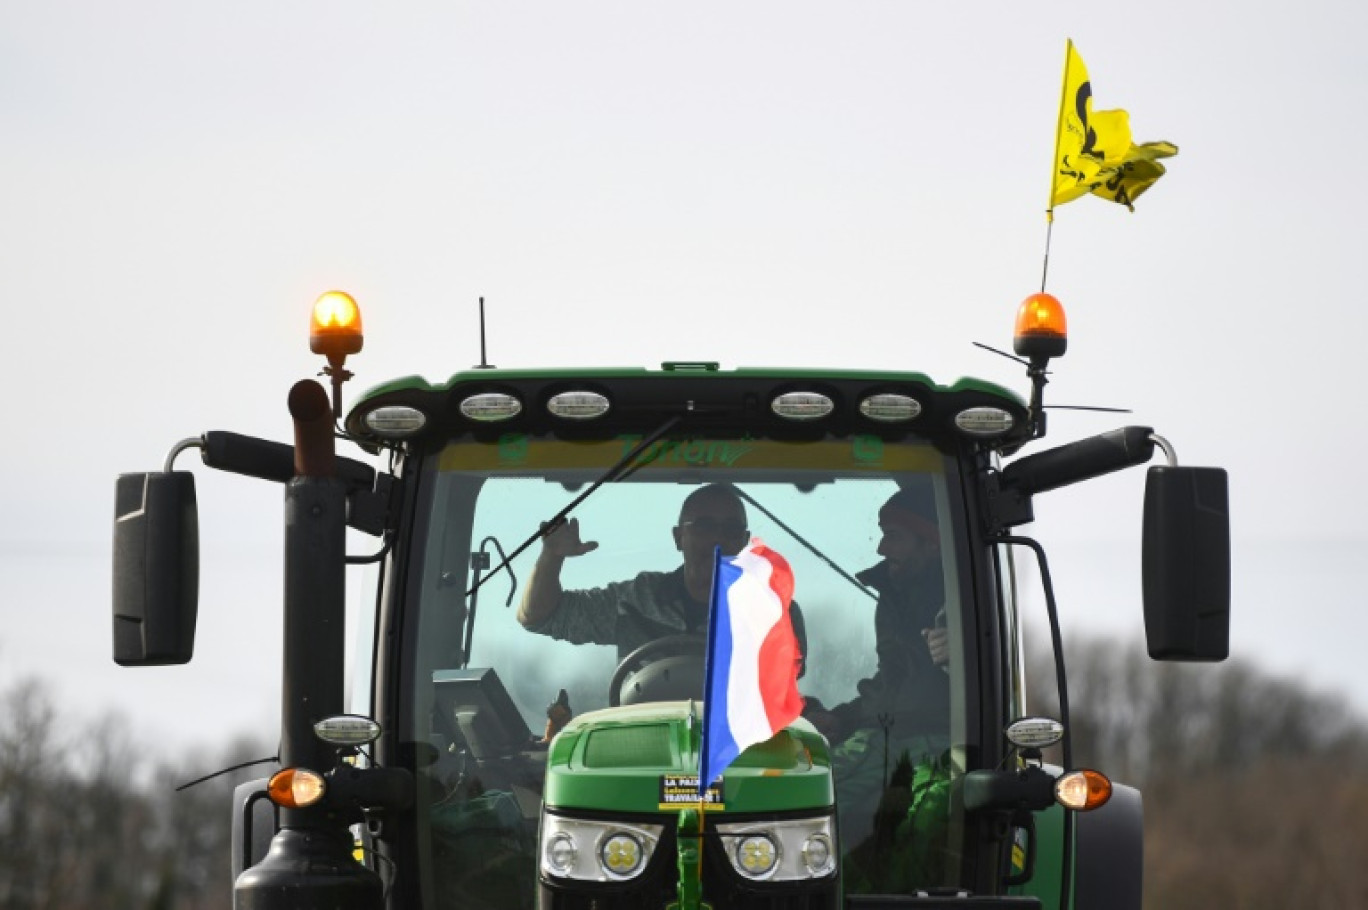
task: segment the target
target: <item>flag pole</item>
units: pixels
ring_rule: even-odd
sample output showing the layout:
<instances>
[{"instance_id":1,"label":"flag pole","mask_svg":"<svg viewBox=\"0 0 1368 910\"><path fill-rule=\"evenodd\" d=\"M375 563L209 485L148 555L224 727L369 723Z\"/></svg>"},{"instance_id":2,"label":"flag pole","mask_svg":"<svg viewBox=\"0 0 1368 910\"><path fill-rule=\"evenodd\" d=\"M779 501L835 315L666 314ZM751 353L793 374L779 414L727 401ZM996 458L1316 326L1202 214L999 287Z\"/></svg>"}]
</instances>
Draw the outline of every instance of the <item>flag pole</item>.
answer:
<instances>
[{"instance_id":1,"label":"flag pole","mask_svg":"<svg viewBox=\"0 0 1368 910\"><path fill-rule=\"evenodd\" d=\"M1052 163L1050 191L1048 199L1047 215L1049 220L1053 221L1054 194L1055 180L1057 172L1067 100L1067 90L1072 53L1072 39L1066 39L1066 56L1060 95L1059 113L1057 118L1056 139Z\"/></svg>"},{"instance_id":2,"label":"flag pole","mask_svg":"<svg viewBox=\"0 0 1368 910\"><path fill-rule=\"evenodd\" d=\"M1048 273L1049 257L1050 246L1053 224L1053 215L1052 210L1047 210L1047 233L1044 252L1042 274L1041 293L1045 293Z\"/></svg>"},{"instance_id":3,"label":"flag pole","mask_svg":"<svg viewBox=\"0 0 1368 910\"><path fill-rule=\"evenodd\" d=\"M1047 232L1042 273L1041 293L1045 292L1047 282L1050 246L1052 235L1055 186L1059 164L1059 151L1061 145L1067 99L1067 88L1069 81L1069 73L1072 56L1072 41L1069 37L1066 41L1066 56L1061 89L1056 131L1056 140L1054 148L1050 178L1050 188L1046 213L1047 217Z\"/></svg>"}]
</instances>

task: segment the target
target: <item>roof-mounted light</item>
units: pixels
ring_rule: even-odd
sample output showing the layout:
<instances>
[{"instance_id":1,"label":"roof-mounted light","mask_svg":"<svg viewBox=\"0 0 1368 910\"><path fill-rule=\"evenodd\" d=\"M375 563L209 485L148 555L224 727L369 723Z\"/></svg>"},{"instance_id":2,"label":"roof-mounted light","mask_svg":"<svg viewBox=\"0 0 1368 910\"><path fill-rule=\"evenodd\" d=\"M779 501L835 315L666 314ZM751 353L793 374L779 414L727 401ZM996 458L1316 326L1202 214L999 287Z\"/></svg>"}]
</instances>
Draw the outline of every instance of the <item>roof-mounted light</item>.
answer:
<instances>
[{"instance_id":1,"label":"roof-mounted light","mask_svg":"<svg viewBox=\"0 0 1368 910\"><path fill-rule=\"evenodd\" d=\"M1044 292L1029 295L1019 307L1014 334L1014 350L1017 355L1041 362L1064 355L1067 345L1067 328L1064 310L1058 299Z\"/></svg>"},{"instance_id":2,"label":"roof-mounted light","mask_svg":"<svg viewBox=\"0 0 1368 910\"><path fill-rule=\"evenodd\" d=\"M980 438L992 438L1003 434L1011 430L1015 423L1015 417L1007 410L992 406L979 406L962 410L954 416L954 423L963 433Z\"/></svg>"},{"instance_id":3,"label":"roof-mounted light","mask_svg":"<svg viewBox=\"0 0 1368 910\"><path fill-rule=\"evenodd\" d=\"M834 409L834 404L830 397L818 392L806 391L793 391L776 396L771 403L771 409L776 415L793 420L806 421L820 419L830 414Z\"/></svg>"},{"instance_id":4,"label":"roof-mounted light","mask_svg":"<svg viewBox=\"0 0 1368 910\"><path fill-rule=\"evenodd\" d=\"M321 295L315 303L311 317L310 344L312 353L327 355L330 360L335 356L343 358L360 351L363 345L362 323L358 305L352 296L342 291L332 290Z\"/></svg>"},{"instance_id":5,"label":"roof-mounted light","mask_svg":"<svg viewBox=\"0 0 1368 910\"><path fill-rule=\"evenodd\" d=\"M547 403L547 409L554 415L569 420L589 420L605 415L610 409L610 402L606 396L592 391L578 390L559 393L551 397Z\"/></svg>"},{"instance_id":6,"label":"roof-mounted light","mask_svg":"<svg viewBox=\"0 0 1368 910\"><path fill-rule=\"evenodd\" d=\"M921 414L922 406L915 398L897 393L879 393L865 398L860 402L859 409L862 414L872 420L888 423L903 422L913 420Z\"/></svg>"},{"instance_id":7,"label":"roof-mounted light","mask_svg":"<svg viewBox=\"0 0 1368 910\"><path fill-rule=\"evenodd\" d=\"M522 403L517 397L504 393L487 392L470 396L461 401L459 409L462 414L469 419L481 422L495 422L509 419L518 415L522 410Z\"/></svg>"},{"instance_id":8,"label":"roof-mounted light","mask_svg":"<svg viewBox=\"0 0 1368 910\"><path fill-rule=\"evenodd\" d=\"M409 437L421 431L427 423L427 416L424 412L408 406L393 405L377 408L365 414L362 422L374 435L389 439L401 439Z\"/></svg>"},{"instance_id":9,"label":"roof-mounted light","mask_svg":"<svg viewBox=\"0 0 1368 910\"><path fill-rule=\"evenodd\" d=\"M314 304L310 327L310 347L312 352L326 356L329 364L322 370L331 380L334 418L340 419L342 414L341 385L353 375L344 368L346 357L361 351L363 344L361 315L355 299L345 292L334 290L323 293Z\"/></svg>"}]
</instances>

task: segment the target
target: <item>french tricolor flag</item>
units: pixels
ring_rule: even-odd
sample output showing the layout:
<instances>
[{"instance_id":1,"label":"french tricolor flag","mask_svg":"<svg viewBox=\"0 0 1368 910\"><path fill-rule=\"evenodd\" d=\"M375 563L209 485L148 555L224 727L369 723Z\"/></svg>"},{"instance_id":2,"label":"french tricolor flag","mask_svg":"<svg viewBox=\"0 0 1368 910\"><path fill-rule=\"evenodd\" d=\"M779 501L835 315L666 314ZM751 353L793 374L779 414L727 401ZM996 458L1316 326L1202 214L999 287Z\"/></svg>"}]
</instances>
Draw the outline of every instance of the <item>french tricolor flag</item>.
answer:
<instances>
[{"instance_id":1,"label":"french tricolor flag","mask_svg":"<svg viewBox=\"0 0 1368 910\"><path fill-rule=\"evenodd\" d=\"M793 574L786 560L757 539L733 558L716 551L708 630L699 783L700 795L746 747L769 739L799 716L804 702L796 684L801 657L789 614L794 587Z\"/></svg>"}]
</instances>

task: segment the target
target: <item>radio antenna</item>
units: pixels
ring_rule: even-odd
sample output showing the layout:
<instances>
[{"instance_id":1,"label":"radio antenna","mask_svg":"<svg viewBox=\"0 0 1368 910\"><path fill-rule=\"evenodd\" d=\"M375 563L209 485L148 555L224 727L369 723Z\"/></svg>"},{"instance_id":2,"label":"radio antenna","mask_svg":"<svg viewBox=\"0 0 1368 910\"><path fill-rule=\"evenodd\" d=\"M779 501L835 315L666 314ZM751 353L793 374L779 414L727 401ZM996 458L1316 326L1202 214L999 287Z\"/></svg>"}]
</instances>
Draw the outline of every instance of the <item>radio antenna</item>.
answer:
<instances>
[{"instance_id":1,"label":"radio antenna","mask_svg":"<svg viewBox=\"0 0 1368 910\"><path fill-rule=\"evenodd\" d=\"M479 299L480 348L481 359L477 369L489 369L494 368L487 362L486 347L486 335L485 302L482 295Z\"/></svg>"}]
</instances>

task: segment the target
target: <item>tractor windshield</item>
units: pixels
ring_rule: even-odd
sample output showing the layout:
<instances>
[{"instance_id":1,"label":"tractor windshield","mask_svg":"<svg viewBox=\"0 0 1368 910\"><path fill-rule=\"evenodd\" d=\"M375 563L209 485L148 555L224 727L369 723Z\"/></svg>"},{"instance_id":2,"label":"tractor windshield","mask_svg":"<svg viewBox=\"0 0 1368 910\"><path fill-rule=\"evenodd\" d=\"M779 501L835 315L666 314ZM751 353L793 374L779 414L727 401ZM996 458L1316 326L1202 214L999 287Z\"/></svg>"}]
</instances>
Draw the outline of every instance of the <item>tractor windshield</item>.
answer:
<instances>
[{"instance_id":1,"label":"tractor windshield","mask_svg":"<svg viewBox=\"0 0 1368 910\"><path fill-rule=\"evenodd\" d=\"M957 883L962 823L948 784L968 743L966 645L972 609L957 461L924 441L890 442L874 436L831 437L818 441L691 438L663 441L641 452L623 479L603 485L574 509L570 521L491 575L508 554L629 452L640 438L582 441L516 434L486 443L463 441L448 446L422 476L427 524L414 558L418 623L408 631L409 696L403 738L430 761L419 761L421 882L425 906L532 906L537 878L537 827L547 756L548 723L620 706L701 698L713 548L732 554L756 537L788 560L794 574L793 621L805 654L798 684L806 702L803 718L830 741L845 891L890 893Z\"/></svg>"}]
</instances>

